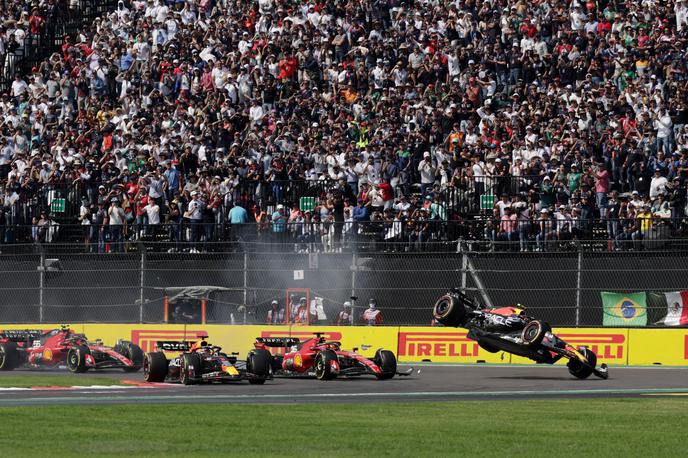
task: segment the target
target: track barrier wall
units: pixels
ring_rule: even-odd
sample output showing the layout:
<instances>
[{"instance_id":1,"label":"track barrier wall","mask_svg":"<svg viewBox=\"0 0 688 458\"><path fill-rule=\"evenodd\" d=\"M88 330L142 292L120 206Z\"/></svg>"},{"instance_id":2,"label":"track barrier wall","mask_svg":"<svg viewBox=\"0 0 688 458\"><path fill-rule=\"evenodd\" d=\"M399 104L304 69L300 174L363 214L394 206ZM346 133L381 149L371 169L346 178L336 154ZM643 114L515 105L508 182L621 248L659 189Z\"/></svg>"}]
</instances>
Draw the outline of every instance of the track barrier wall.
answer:
<instances>
[{"instance_id":1,"label":"track barrier wall","mask_svg":"<svg viewBox=\"0 0 688 458\"><path fill-rule=\"evenodd\" d=\"M102 339L106 345L114 345L118 339L130 340L141 346L144 351L154 351L156 340L195 340L207 333L209 342L229 352L239 352L241 358L252 348L256 337L297 337L303 339L311 337L314 331L322 332L328 340L340 341L345 349L357 348L360 353L366 356L373 356L378 347L393 350L401 363L425 362L452 363L532 364L532 361L503 352L491 353L479 347L477 343L467 338L465 330L452 328L410 327L320 327L310 330L300 326L219 325L76 324L71 326L74 331L86 334L89 339ZM557 328L554 332L573 346L587 346L598 355L598 363L619 366L627 365L634 366L688 366L688 329ZM0 325L3 329L56 329L58 324Z\"/></svg>"}]
</instances>

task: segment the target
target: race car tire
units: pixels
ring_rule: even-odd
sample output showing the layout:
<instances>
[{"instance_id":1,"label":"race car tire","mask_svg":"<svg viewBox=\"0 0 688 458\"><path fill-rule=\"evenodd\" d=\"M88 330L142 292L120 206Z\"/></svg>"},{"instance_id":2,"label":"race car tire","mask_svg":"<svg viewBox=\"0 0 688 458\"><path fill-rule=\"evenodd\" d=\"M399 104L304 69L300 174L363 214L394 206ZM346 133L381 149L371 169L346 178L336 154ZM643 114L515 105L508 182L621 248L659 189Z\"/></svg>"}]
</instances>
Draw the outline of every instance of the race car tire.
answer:
<instances>
[{"instance_id":1,"label":"race car tire","mask_svg":"<svg viewBox=\"0 0 688 458\"><path fill-rule=\"evenodd\" d=\"M393 352L388 350L382 349L377 349L374 359L375 364L382 370L382 373L376 375L377 379L382 380L389 379L393 378L396 374L397 368L397 361L395 356Z\"/></svg>"},{"instance_id":2,"label":"race car tire","mask_svg":"<svg viewBox=\"0 0 688 458\"><path fill-rule=\"evenodd\" d=\"M91 353L88 347L84 345L70 348L67 355L67 369L73 373L82 373L87 372L89 368L86 364L86 355Z\"/></svg>"},{"instance_id":3,"label":"race car tire","mask_svg":"<svg viewBox=\"0 0 688 458\"><path fill-rule=\"evenodd\" d=\"M123 368L124 372L137 372L142 368L144 359L144 353L141 347L131 342L126 341L121 343L118 352L124 356L132 361L133 366Z\"/></svg>"},{"instance_id":4,"label":"race car tire","mask_svg":"<svg viewBox=\"0 0 688 458\"><path fill-rule=\"evenodd\" d=\"M0 344L0 370L5 371L11 371L19 366L20 357L18 348L16 342L8 342L6 343Z\"/></svg>"},{"instance_id":5,"label":"race car tire","mask_svg":"<svg viewBox=\"0 0 688 458\"><path fill-rule=\"evenodd\" d=\"M332 371L331 365L331 361L335 361L338 360L337 356L335 352L331 350L325 350L318 353L316 357L314 362L315 374L317 379L323 381L327 380L331 380L337 377L336 373Z\"/></svg>"},{"instance_id":6,"label":"race car tire","mask_svg":"<svg viewBox=\"0 0 688 458\"><path fill-rule=\"evenodd\" d=\"M535 346L540 344L544 338L546 333L551 331L551 327L547 323L537 320L533 320L528 323L523 329L521 337L524 345L529 346Z\"/></svg>"},{"instance_id":7,"label":"race car tire","mask_svg":"<svg viewBox=\"0 0 688 458\"><path fill-rule=\"evenodd\" d=\"M593 373L593 369L597 363L597 358L595 353L591 350L587 348L582 348L579 350L588 361L591 366L588 366L576 359L570 359L567 364L568 369L570 374L577 378L582 379L586 379Z\"/></svg>"},{"instance_id":8,"label":"race car tire","mask_svg":"<svg viewBox=\"0 0 688 458\"><path fill-rule=\"evenodd\" d=\"M446 294L438 299L433 308L433 318L439 323L445 326L454 327L458 327L464 324L466 317L466 311L465 306L458 301L452 295Z\"/></svg>"},{"instance_id":9,"label":"race car tire","mask_svg":"<svg viewBox=\"0 0 688 458\"><path fill-rule=\"evenodd\" d=\"M189 385L197 383L197 379L201 377L201 360L198 354L192 353L187 353L182 355L181 359L180 376L180 381L185 385Z\"/></svg>"},{"instance_id":10,"label":"race car tire","mask_svg":"<svg viewBox=\"0 0 688 458\"><path fill-rule=\"evenodd\" d=\"M144 354L143 369L144 380L148 382L160 383L165 381L168 373L168 368L169 362L163 352L153 352Z\"/></svg>"},{"instance_id":11,"label":"race car tire","mask_svg":"<svg viewBox=\"0 0 688 458\"><path fill-rule=\"evenodd\" d=\"M261 378L250 378L249 381L250 384L262 385L270 375L272 367L272 356L269 351L262 349L253 349L247 356L246 364L247 372L258 376Z\"/></svg>"}]
</instances>

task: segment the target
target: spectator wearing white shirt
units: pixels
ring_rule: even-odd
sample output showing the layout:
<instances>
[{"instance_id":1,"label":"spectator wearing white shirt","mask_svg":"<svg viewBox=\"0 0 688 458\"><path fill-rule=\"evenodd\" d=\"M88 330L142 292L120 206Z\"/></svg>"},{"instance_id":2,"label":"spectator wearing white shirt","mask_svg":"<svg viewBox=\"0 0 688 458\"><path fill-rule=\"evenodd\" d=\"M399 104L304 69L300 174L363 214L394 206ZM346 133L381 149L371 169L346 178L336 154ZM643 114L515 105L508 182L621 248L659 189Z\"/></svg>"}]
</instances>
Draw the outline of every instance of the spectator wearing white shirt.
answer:
<instances>
[{"instance_id":1,"label":"spectator wearing white shirt","mask_svg":"<svg viewBox=\"0 0 688 458\"><path fill-rule=\"evenodd\" d=\"M432 161L431 156L429 151L425 151L423 157L423 159L419 162L418 169L420 173L421 183L421 195L425 196L428 194L428 190L431 189L434 184L435 180L435 168Z\"/></svg>"},{"instance_id":2,"label":"spectator wearing white shirt","mask_svg":"<svg viewBox=\"0 0 688 458\"><path fill-rule=\"evenodd\" d=\"M667 177L663 176L661 170L656 169L653 177L651 181L650 186L649 196L651 200L655 200L660 194L664 194L666 191L666 185L668 182Z\"/></svg>"},{"instance_id":3,"label":"spectator wearing white shirt","mask_svg":"<svg viewBox=\"0 0 688 458\"><path fill-rule=\"evenodd\" d=\"M656 117L654 122L654 126L657 132L657 136L656 145L657 149L663 151L667 155L671 155L672 143L671 139L673 122L666 108L662 108Z\"/></svg>"},{"instance_id":4,"label":"spectator wearing white shirt","mask_svg":"<svg viewBox=\"0 0 688 458\"><path fill-rule=\"evenodd\" d=\"M28 84L22 79L20 74L18 72L15 76L15 80L12 82L11 89L11 93L13 97L18 100L23 94L27 93L28 89Z\"/></svg>"}]
</instances>

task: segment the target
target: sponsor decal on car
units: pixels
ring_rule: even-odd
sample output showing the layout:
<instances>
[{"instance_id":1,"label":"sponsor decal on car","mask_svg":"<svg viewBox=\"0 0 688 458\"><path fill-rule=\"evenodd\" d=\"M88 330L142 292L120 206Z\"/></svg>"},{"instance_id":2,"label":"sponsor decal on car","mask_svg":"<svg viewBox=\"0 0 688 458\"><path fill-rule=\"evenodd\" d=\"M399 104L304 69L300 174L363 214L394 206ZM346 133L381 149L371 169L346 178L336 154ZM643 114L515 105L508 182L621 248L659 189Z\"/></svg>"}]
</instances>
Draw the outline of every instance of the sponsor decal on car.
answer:
<instances>
[{"instance_id":1,"label":"sponsor decal on car","mask_svg":"<svg viewBox=\"0 0 688 458\"><path fill-rule=\"evenodd\" d=\"M268 330L268 331L262 330L259 336L263 338L284 337L297 338L302 342L314 337L314 333L305 331L301 332L289 332ZM330 332L323 332L323 335L327 341L338 341L342 339L342 332L332 331ZM285 347L272 347L268 350L274 355L285 354Z\"/></svg>"},{"instance_id":2,"label":"sponsor decal on car","mask_svg":"<svg viewBox=\"0 0 688 458\"><path fill-rule=\"evenodd\" d=\"M228 374L232 376L239 376L239 373L237 369L233 366L223 366L223 370Z\"/></svg>"},{"instance_id":3,"label":"sponsor decal on car","mask_svg":"<svg viewBox=\"0 0 688 458\"><path fill-rule=\"evenodd\" d=\"M53 355L53 353L51 349L47 348L43 351L43 353L42 357L44 361L48 361L46 362L52 361Z\"/></svg>"}]
</instances>

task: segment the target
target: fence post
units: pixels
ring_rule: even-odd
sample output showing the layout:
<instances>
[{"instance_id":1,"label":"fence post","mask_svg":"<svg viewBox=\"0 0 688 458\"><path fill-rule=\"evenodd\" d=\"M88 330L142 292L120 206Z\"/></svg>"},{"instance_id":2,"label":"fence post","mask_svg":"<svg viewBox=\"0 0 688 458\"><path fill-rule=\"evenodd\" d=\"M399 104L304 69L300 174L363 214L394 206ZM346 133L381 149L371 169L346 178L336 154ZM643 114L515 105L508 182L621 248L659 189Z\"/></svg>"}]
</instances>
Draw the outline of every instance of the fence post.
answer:
<instances>
[{"instance_id":1,"label":"fence post","mask_svg":"<svg viewBox=\"0 0 688 458\"><path fill-rule=\"evenodd\" d=\"M45 265L45 254L41 246L41 251L39 264L38 268L39 274L39 323L43 323L44 319L44 287Z\"/></svg>"},{"instance_id":2,"label":"fence post","mask_svg":"<svg viewBox=\"0 0 688 458\"><path fill-rule=\"evenodd\" d=\"M352 252L352 260L351 271L352 269L351 278L351 293L350 297L354 297L356 296L355 292L356 288L356 274L358 267L357 263L358 261L356 251ZM352 300L352 315L356 321L356 311L355 309L357 300Z\"/></svg>"},{"instance_id":3,"label":"fence post","mask_svg":"<svg viewBox=\"0 0 688 458\"><path fill-rule=\"evenodd\" d=\"M145 278L146 256L146 249L141 243L139 246L139 250L141 254L140 263L140 293L139 302L140 306L139 315L139 319L140 323L143 323L144 309L144 300Z\"/></svg>"},{"instance_id":4,"label":"fence post","mask_svg":"<svg viewBox=\"0 0 688 458\"><path fill-rule=\"evenodd\" d=\"M576 326L580 326L580 314L581 298L582 276L582 267L583 253L581 248L579 247L578 255L577 272L576 300L575 323Z\"/></svg>"},{"instance_id":5,"label":"fence post","mask_svg":"<svg viewBox=\"0 0 688 458\"><path fill-rule=\"evenodd\" d=\"M465 251L462 255L461 276L461 288L464 294L467 286L467 275L468 257Z\"/></svg>"},{"instance_id":6,"label":"fence post","mask_svg":"<svg viewBox=\"0 0 688 458\"><path fill-rule=\"evenodd\" d=\"M489 295L483 285L482 281L471 260L466 255L467 268L470 270L472 278L483 300L484 305L488 308L494 307L489 296Z\"/></svg>"},{"instance_id":7,"label":"fence post","mask_svg":"<svg viewBox=\"0 0 688 458\"><path fill-rule=\"evenodd\" d=\"M248 283L248 252L244 249L243 272L243 304L245 308L247 307ZM246 320L244 315L244 324Z\"/></svg>"}]
</instances>

